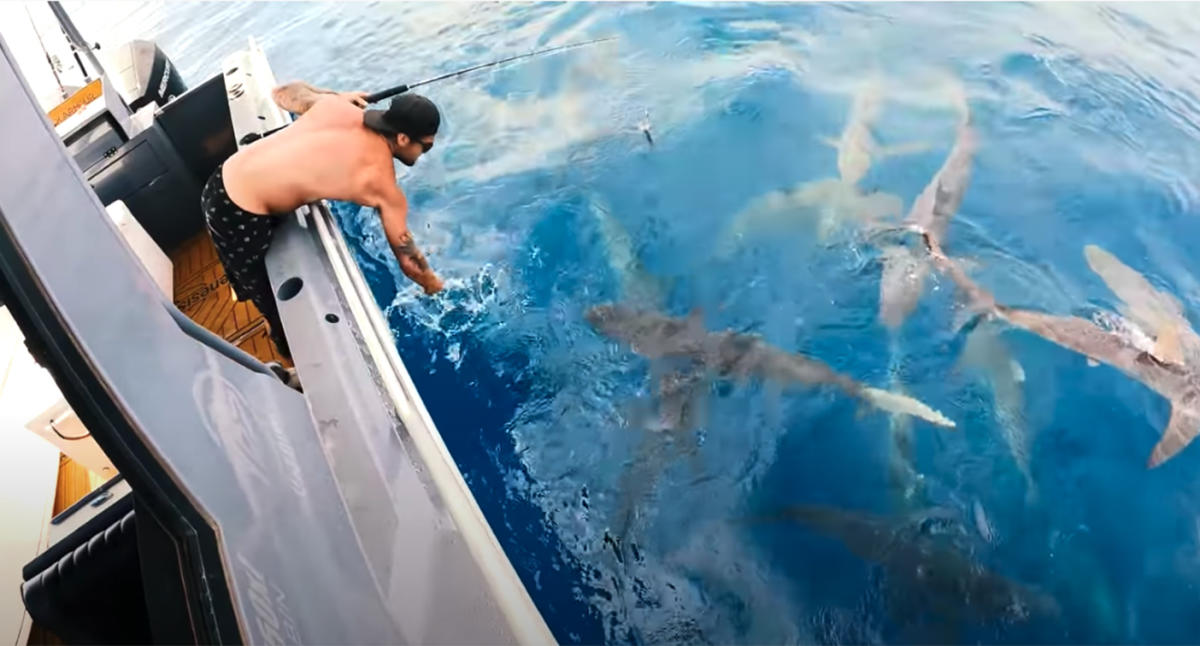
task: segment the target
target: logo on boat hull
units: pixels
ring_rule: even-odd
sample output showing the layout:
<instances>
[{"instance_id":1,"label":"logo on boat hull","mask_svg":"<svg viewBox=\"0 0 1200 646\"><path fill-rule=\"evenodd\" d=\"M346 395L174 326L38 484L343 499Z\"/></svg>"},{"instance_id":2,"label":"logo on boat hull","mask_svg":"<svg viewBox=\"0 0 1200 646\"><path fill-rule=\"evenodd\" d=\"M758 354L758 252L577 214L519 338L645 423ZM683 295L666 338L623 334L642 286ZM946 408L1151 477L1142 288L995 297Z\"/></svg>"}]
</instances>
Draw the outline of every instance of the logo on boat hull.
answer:
<instances>
[{"instance_id":1,"label":"logo on boat hull","mask_svg":"<svg viewBox=\"0 0 1200 646\"><path fill-rule=\"evenodd\" d=\"M282 483L298 496L305 497L307 493L293 448L280 425L270 422L260 423L253 414L252 407L240 390L213 367L198 374L193 384L193 395L201 421L209 436L227 455L239 484L253 507L262 496L254 492L259 489L278 489ZM255 507L255 513L262 511Z\"/></svg>"},{"instance_id":2,"label":"logo on boat hull","mask_svg":"<svg viewBox=\"0 0 1200 646\"><path fill-rule=\"evenodd\" d=\"M238 561L247 584L248 601L253 611L252 627L257 629L260 639L246 641L263 643L271 646L302 643L296 623L288 606L285 594L278 586L270 582L260 571L255 568L243 554L238 554Z\"/></svg>"}]
</instances>

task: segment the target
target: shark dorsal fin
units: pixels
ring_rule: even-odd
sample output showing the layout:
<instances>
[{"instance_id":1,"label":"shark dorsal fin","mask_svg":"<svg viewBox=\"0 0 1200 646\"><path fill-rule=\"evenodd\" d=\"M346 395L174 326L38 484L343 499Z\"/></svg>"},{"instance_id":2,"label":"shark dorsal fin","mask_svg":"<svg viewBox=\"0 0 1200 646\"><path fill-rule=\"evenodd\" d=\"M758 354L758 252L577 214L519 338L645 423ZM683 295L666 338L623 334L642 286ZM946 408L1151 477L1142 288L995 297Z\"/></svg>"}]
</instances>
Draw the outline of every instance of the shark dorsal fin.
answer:
<instances>
[{"instance_id":1,"label":"shark dorsal fin","mask_svg":"<svg viewBox=\"0 0 1200 646\"><path fill-rule=\"evenodd\" d=\"M1159 330L1153 347L1150 353L1154 358L1165 364L1183 365L1183 355L1180 340L1179 326L1174 322L1166 324Z\"/></svg>"}]
</instances>

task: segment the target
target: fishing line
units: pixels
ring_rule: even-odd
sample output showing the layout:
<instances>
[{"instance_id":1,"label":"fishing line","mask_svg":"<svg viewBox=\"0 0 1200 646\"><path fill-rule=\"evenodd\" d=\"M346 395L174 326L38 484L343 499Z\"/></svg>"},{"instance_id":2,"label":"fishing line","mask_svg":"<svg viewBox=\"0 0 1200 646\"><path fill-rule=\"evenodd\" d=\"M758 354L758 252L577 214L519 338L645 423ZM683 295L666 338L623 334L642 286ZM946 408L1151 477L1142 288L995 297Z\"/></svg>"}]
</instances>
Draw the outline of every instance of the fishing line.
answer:
<instances>
[{"instance_id":1,"label":"fishing line","mask_svg":"<svg viewBox=\"0 0 1200 646\"><path fill-rule=\"evenodd\" d=\"M475 71L497 66L509 62L615 40L617 37L608 37L573 43L539 50L473 66L414 83L395 86L366 96L365 100L368 104L377 102L422 86L463 75ZM245 145L275 133L291 125L291 122L265 132L252 132L244 136L238 141L238 145ZM648 140L653 144L647 129L645 133Z\"/></svg>"},{"instance_id":2,"label":"fishing line","mask_svg":"<svg viewBox=\"0 0 1200 646\"><path fill-rule=\"evenodd\" d=\"M567 50L609 41L616 40L616 37L608 37L568 44L539 50L473 66L410 84L402 84L369 95L364 99L369 103L374 103L425 85L453 78L472 72L500 65L514 61Z\"/></svg>"}]
</instances>

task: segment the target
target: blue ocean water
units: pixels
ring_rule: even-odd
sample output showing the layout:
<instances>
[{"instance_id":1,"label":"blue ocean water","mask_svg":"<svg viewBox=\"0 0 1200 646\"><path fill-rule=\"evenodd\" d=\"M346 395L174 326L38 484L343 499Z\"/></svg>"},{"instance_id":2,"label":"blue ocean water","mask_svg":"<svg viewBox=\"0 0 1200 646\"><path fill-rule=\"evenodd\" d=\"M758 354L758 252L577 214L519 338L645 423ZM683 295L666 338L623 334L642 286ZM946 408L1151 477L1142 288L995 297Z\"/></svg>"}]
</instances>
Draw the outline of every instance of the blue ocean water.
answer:
<instances>
[{"instance_id":1,"label":"blue ocean water","mask_svg":"<svg viewBox=\"0 0 1200 646\"><path fill-rule=\"evenodd\" d=\"M1016 409L1029 448L1031 492L1010 451L989 383L963 362L962 314L951 282L934 274L915 311L893 337L879 321L880 246L850 223L818 236L809 207L737 230L738 216L768 193L838 176L837 152L822 140L840 136L867 84L881 97L871 132L881 146L924 145L875 160L858 184L864 194L897 196L905 213L942 164L955 139L954 87L963 88L980 142L965 199L949 225L945 245L1000 302L1067 316L1117 310L1118 302L1085 262L1084 245L1099 245L1179 299L1190 322L1200 321L1198 183L1200 175L1200 12L1191 4L409 4L202 4L136 6L124 24L156 39L193 83L217 71L218 60L253 36L264 45L277 76L342 89L372 90L547 45L609 35L617 42L530 61L427 88L445 116L437 147L399 180L411 203L411 226L448 288L436 298L424 297L400 275L373 211L342 203L335 209L424 400L490 522L559 641L575 643L780 643L789 642L1188 643L1200 640L1200 446L1150 471L1145 463L1169 417L1168 401L1134 380L1018 329L998 330L1023 377ZM922 476L919 495L905 498L889 474L895 422L829 389L784 389L762 380L716 381L702 392L701 419L673 444L648 427L660 367L592 331L583 316L588 306L628 298L634 290L674 317L696 312L708 329L752 332L785 351L805 353L870 386L903 389L958 422L955 431L913 423L913 466ZM786 513L805 503L873 516L886 531L839 540ZM986 571L1050 603L991 612L947 580L980 579ZM926 550L905 560L905 544Z\"/></svg>"}]
</instances>

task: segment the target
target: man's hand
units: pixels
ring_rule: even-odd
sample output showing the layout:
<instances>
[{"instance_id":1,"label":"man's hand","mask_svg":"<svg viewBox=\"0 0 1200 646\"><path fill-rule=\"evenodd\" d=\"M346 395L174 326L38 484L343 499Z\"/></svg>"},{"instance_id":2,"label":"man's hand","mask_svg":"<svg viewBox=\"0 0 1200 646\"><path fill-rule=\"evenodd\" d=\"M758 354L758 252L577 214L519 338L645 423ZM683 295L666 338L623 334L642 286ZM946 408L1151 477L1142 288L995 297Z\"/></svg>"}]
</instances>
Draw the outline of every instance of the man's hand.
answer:
<instances>
[{"instance_id":1,"label":"man's hand","mask_svg":"<svg viewBox=\"0 0 1200 646\"><path fill-rule=\"evenodd\" d=\"M422 286L424 289L426 295L432 295L441 291L444 286L443 281L431 272L430 272L426 281Z\"/></svg>"},{"instance_id":2,"label":"man's hand","mask_svg":"<svg viewBox=\"0 0 1200 646\"><path fill-rule=\"evenodd\" d=\"M342 92L338 93L338 96L348 100L351 103L357 107L365 109L368 105L366 98L370 93L359 91L352 91L350 92Z\"/></svg>"}]
</instances>

